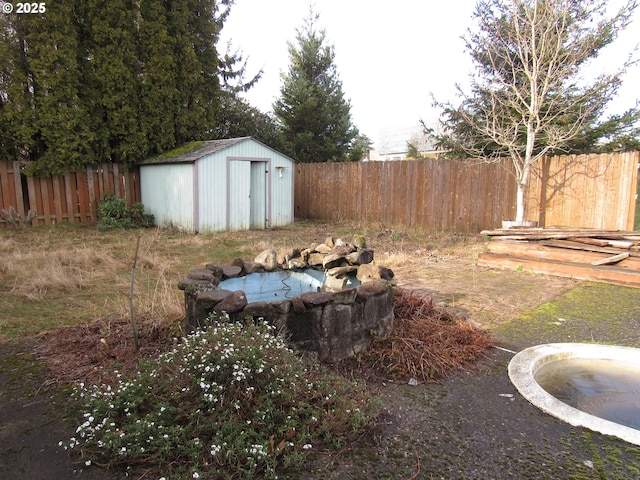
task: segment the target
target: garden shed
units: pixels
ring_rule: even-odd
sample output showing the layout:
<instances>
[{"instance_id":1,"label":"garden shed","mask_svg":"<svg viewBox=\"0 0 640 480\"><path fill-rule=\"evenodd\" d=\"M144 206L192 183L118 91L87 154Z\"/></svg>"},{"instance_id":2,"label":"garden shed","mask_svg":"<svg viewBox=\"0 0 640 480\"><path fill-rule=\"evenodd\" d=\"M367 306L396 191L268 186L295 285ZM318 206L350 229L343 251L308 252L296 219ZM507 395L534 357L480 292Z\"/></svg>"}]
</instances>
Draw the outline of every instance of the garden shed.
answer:
<instances>
[{"instance_id":1,"label":"garden shed","mask_svg":"<svg viewBox=\"0 0 640 480\"><path fill-rule=\"evenodd\" d=\"M237 138L208 141L192 142L146 161L140 165L141 200L146 211L154 215L156 225L171 226L194 233L227 230L261 229L293 223L294 172L292 159L250 137Z\"/></svg>"}]
</instances>

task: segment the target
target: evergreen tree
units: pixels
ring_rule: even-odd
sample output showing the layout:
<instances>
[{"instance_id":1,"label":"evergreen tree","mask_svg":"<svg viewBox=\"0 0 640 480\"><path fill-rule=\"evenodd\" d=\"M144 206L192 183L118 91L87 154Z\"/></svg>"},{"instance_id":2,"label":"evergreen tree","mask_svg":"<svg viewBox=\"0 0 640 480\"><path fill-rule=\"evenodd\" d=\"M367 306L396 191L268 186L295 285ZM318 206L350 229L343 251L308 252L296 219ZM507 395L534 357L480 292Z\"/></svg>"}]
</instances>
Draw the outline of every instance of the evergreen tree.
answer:
<instances>
[{"instance_id":1,"label":"evergreen tree","mask_svg":"<svg viewBox=\"0 0 640 480\"><path fill-rule=\"evenodd\" d=\"M260 110L250 105L245 101L236 93L227 91L223 91L221 95L222 105L221 114L216 124L215 134L215 138L232 138L237 137L250 136L270 147L279 151L284 152L286 148L276 119L270 114L261 112Z\"/></svg>"},{"instance_id":2,"label":"evergreen tree","mask_svg":"<svg viewBox=\"0 0 640 480\"><path fill-rule=\"evenodd\" d=\"M173 54L176 47L176 39L169 34L169 15L164 3L156 0L141 0L140 5L141 20L140 28L139 54L141 66L140 78L141 98L141 127L148 143L149 152L153 154L168 150L176 146L176 131L175 126L176 116L179 109L179 98L177 86L176 73L180 63Z\"/></svg>"},{"instance_id":3,"label":"evergreen tree","mask_svg":"<svg viewBox=\"0 0 640 480\"><path fill-rule=\"evenodd\" d=\"M133 0L88 0L88 18L90 41L87 56L91 59L87 64L88 71L86 95L89 99L92 111L93 127L97 133L96 153L101 160L128 163L133 163L145 159L148 151L141 125L140 112L141 108L140 103L141 91L139 81L139 67L137 46L137 30L139 23L137 3Z\"/></svg>"},{"instance_id":4,"label":"evergreen tree","mask_svg":"<svg viewBox=\"0 0 640 480\"><path fill-rule=\"evenodd\" d=\"M34 101L35 81L27 53L29 40L33 24L40 19L26 15L19 15L15 14L0 14L0 73L0 149L0 155L8 160L17 160L24 163L37 156L36 127Z\"/></svg>"},{"instance_id":5,"label":"evergreen tree","mask_svg":"<svg viewBox=\"0 0 640 480\"><path fill-rule=\"evenodd\" d=\"M282 77L281 97L274 103L274 113L282 125L287 152L294 160L302 162L346 161L351 142L358 133L351 123L350 102L345 100L334 62L334 51L332 46L325 45L325 31L316 29L317 16L312 10L302 29L297 32L297 47L291 43L288 45L290 60L289 72Z\"/></svg>"},{"instance_id":6,"label":"evergreen tree","mask_svg":"<svg viewBox=\"0 0 640 480\"><path fill-rule=\"evenodd\" d=\"M5 14L0 16L0 149L4 159L24 161L31 173L55 173L105 161L131 164L187 141L214 138L220 117L221 89L219 76L236 57L219 58L215 43L234 0L89 0L82 2L71 0L57 0L55 6L46 4L47 12L27 15Z\"/></svg>"},{"instance_id":7,"label":"evergreen tree","mask_svg":"<svg viewBox=\"0 0 640 480\"><path fill-rule=\"evenodd\" d=\"M85 164L94 162L93 142L95 137L90 127L90 116L85 104L80 97L83 77L78 59L79 39L77 24L77 14L72 1L61 1L48 11L46 18L30 18L33 30L29 36L28 54L30 67L35 83L33 94L35 121L34 125L38 132L39 148L38 162L30 164L30 173L38 173L39 167L46 166L45 171L49 173L61 173L68 169L75 170Z\"/></svg>"},{"instance_id":8,"label":"evergreen tree","mask_svg":"<svg viewBox=\"0 0 640 480\"><path fill-rule=\"evenodd\" d=\"M354 138L351 143L350 149L348 155L348 161L360 161L364 159L369 157L369 153L373 148L373 141L367 136L363 134L358 133Z\"/></svg>"},{"instance_id":9,"label":"evergreen tree","mask_svg":"<svg viewBox=\"0 0 640 480\"><path fill-rule=\"evenodd\" d=\"M233 2L229 0L184 0L173 2L169 14L169 35L176 40L174 54L180 61L176 74L176 87L179 107L175 120L176 142L180 144L185 142L213 137L213 129L220 107L219 59L216 45L222 24L228 13L228 8Z\"/></svg>"}]
</instances>

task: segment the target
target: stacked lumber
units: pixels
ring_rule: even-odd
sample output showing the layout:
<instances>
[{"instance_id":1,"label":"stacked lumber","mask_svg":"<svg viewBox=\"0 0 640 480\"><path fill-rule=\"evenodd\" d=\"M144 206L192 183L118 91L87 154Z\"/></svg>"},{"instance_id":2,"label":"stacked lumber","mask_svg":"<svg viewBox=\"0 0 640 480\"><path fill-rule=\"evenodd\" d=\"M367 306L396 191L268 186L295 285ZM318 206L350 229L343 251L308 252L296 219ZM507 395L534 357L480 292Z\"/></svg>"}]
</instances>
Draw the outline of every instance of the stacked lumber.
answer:
<instances>
[{"instance_id":1,"label":"stacked lumber","mask_svg":"<svg viewBox=\"0 0 640 480\"><path fill-rule=\"evenodd\" d=\"M496 268L521 268L533 272L616 284L640 288L640 232L611 230L563 229L555 228L551 229L531 228L529 229L512 229L486 230L481 233L490 237L486 252L479 254L478 264Z\"/></svg>"}]
</instances>

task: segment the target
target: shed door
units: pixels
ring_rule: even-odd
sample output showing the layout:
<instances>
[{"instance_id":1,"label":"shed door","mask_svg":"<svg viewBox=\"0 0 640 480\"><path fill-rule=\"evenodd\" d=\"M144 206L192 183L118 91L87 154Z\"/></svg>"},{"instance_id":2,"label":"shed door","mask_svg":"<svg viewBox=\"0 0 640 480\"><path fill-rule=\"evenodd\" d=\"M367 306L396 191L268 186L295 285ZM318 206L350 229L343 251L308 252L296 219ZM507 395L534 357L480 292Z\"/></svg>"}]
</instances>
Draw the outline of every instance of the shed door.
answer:
<instances>
[{"instance_id":1,"label":"shed door","mask_svg":"<svg viewBox=\"0 0 640 480\"><path fill-rule=\"evenodd\" d=\"M240 159L229 161L228 230L265 229L268 225L267 161L256 161Z\"/></svg>"},{"instance_id":2,"label":"shed door","mask_svg":"<svg viewBox=\"0 0 640 480\"><path fill-rule=\"evenodd\" d=\"M250 187L250 228L255 229L264 229L267 225L267 190L266 186L267 166L266 162L258 161L252 161L250 169L251 170Z\"/></svg>"}]
</instances>

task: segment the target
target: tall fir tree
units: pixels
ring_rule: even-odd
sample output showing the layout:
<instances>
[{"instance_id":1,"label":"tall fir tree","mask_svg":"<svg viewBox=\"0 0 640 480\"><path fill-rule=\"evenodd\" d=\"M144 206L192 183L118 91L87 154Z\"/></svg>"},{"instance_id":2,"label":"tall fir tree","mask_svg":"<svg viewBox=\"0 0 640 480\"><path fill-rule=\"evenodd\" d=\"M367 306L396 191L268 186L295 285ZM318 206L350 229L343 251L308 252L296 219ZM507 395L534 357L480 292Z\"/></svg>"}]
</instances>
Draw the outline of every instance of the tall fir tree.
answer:
<instances>
[{"instance_id":1,"label":"tall fir tree","mask_svg":"<svg viewBox=\"0 0 640 480\"><path fill-rule=\"evenodd\" d=\"M29 64L35 80L34 97L35 127L37 128L40 146L39 159L30 173L36 173L39 165L46 165L46 173L61 173L66 170L74 170L85 164L95 162L94 152L92 147L95 137L90 127L90 116L85 104L80 97L83 77L78 59L79 41L77 17L74 2L62 1L50 9L46 18L31 18L34 29L29 39Z\"/></svg>"},{"instance_id":2,"label":"tall fir tree","mask_svg":"<svg viewBox=\"0 0 640 480\"><path fill-rule=\"evenodd\" d=\"M131 163L145 159L148 152L140 122L140 102L139 65L136 48L137 42L137 31L139 23L137 4L134 0L89 0L88 20L90 31L90 42L87 54L90 59L88 66L87 86L96 93L90 94L92 115L98 138L96 149L98 156L103 160L126 163Z\"/></svg>"},{"instance_id":3,"label":"tall fir tree","mask_svg":"<svg viewBox=\"0 0 640 480\"><path fill-rule=\"evenodd\" d=\"M183 0L172 3L169 15L169 34L176 39L174 56L180 59L179 67L176 72L176 82L179 108L176 115L175 123L176 139L178 143L213 137L213 128L220 106L219 94L220 90L219 71L219 59L216 47L220 29L218 15L225 15L225 8L232 4L231 0Z\"/></svg>"},{"instance_id":4,"label":"tall fir tree","mask_svg":"<svg viewBox=\"0 0 640 480\"><path fill-rule=\"evenodd\" d=\"M2 156L8 160L16 160L24 163L37 157L39 144L35 118L35 109L34 94L36 87L35 75L31 67L28 52L31 42L33 27L39 19L27 15L5 14L0 16L0 84L0 143Z\"/></svg>"},{"instance_id":5,"label":"tall fir tree","mask_svg":"<svg viewBox=\"0 0 640 480\"><path fill-rule=\"evenodd\" d=\"M147 139L150 153L160 152L173 148L176 144L176 135L175 122L179 107L178 102L179 98L175 73L180 63L173 54L176 47L176 40L169 34L169 13L162 2L155 0L140 0L141 20L139 50L140 60L142 65L140 74L141 90L142 129Z\"/></svg>"},{"instance_id":6,"label":"tall fir tree","mask_svg":"<svg viewBox=\"0 0 640 480\"><path fill-rule=\"evenodd\" d=\"M298 162L314 162L345 161L352 141L359 132L351 123L350 102L345 99L334 61L334 50L332 46L325 45L326 35L324 30L317 30L318 15L311 10L303 28L298 30L296 38L297 45L289 44L290 65L288 73L282 76L281 97L274 103L274 113L281 123L288 154Z\"/></svg>"},{"instance_id":7,"label":"tall fir tree","mask_svg":"<svg viewBox=\"0 0 640 480\"><path fill-rule=\"evenodd\" d=\"M34 173L55 173L99 162L110 161L131 164L187 141L214 138L221 107L220 71L227 59L220 59L216 47L221 29L234 0L88 0L84 2L57 0L55 5L46 5L47 11L37 15L1 15L0 23L0 152L5 160L20 160Z\"/></svg>"}]
</instances>

